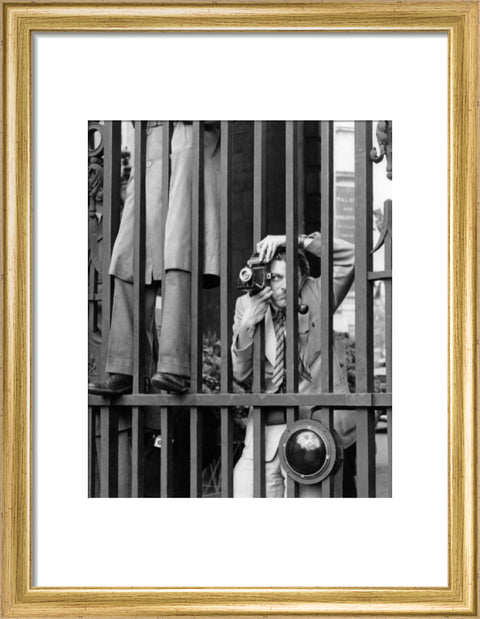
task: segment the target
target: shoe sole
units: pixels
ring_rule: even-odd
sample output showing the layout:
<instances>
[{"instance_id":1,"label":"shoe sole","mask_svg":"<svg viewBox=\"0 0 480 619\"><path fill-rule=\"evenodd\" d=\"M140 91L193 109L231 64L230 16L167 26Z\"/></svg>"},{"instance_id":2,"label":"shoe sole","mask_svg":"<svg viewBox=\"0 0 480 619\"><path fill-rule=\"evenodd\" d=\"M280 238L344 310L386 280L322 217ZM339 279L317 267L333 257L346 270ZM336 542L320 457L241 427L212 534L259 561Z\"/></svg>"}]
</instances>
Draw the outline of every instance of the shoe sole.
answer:
<instances>
[{"instance_id":1,"label":"shoe sole","mask_svg":"<svg viewBox=\"0 0 480 619\"><path fill-rule=\"evenodd\" d=\"M110 397L118 396L132 393L132 387L128 387L122 389L113 391L99 388L100 389L88 389L88 393L92 395L98 395Z\"/></svg>"},{"instance_id":2,"label":"shoe sole","mask_svg":"<svg viewBox=\"0 0 480 619\"><path fill-rule=\"evenodd\" d=\"M177 395L182 395L188 392L188 386L181 389L165 381L165 382L161 379L151 377L150 382L156 388Z\"/></svg>"}]
</instances>

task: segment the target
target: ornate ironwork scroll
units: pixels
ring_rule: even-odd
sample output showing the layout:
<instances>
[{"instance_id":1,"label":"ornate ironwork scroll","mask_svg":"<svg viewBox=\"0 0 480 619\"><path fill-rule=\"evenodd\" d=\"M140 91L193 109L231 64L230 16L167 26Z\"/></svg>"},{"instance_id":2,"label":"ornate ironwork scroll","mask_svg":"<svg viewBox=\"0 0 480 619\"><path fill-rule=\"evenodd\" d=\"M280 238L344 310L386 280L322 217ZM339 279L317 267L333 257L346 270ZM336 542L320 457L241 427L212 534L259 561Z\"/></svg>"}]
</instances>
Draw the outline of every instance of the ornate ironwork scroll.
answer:
<instances>
[{"instance_id":1,"label":"ornate ironwork scroll","mask_svg":"<svg viewBox=\"0 0 480 619\"><path fill-rule=\"evenodd\" d=\"M88 122L88 250L89 290L88 296L89 306L88 318L89 322L89 377L96 375L99 357L99 348L101 341L101 253L102 231L103 187L103 162L104 150L103 127L99 122Z\"/></svg>"},{"instance_id":2,"label":"ornate ironwork scroll","mask_svg":"<svg viewBox=\"0 0 480 619\"><path fill-rule=\"evenodd\" d=\"M379 147L379 155L376 148L372 148L370 152L370 158L372 162L377 163L381 162L386 156L386 174L388 179L392 180L392 121L378 121L376 129L376 136Z\"/></svg>"},{"instance_id":3,"label":"ornate ironwork scroll","mask_svg":"<svg viewBox=\"0 0 480 619\"><path fill-rule=\"evenodd\" d=\"M88 252L89 286L89 370L90 377L96 375L100 351L102 318L101 313L102 269L103 209L104 167L104 125L97 121L89 121L88 126ZM122 173L121 180L121 206L124 202L127 184L130 177L131 168L130 161L130 152L122 149L121 156Z\"/></svg>"}]
</instances>

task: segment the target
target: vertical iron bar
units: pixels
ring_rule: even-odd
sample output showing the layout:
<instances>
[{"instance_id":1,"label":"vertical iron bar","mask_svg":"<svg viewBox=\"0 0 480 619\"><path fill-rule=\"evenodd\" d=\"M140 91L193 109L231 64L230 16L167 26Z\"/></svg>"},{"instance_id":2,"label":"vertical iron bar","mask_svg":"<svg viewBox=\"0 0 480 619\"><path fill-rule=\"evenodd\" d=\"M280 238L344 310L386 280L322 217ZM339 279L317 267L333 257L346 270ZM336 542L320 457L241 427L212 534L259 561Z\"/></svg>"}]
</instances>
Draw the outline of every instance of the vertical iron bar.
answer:
<instances>
[{"instance_id":1,"label":"vertical iron bar","mask_svg":"<svg viewBox=\"0 0 480 619\"><path fill-rule=\"evenodd\" d=\"M262 498L266 496L265 460L265 423L264 412L261 407L253 407L253 444L254 466L254 498Z\"/></svg>"},{"instance_id":2,"label":"vertical iron bar","mask_svg":"<svg viewBox=\"0 0 480 619\"><path fill-rule=\"evenodd\" d=\"M159 243L161 247L165 248L165 231L167 218L169 207L169 190L171 166L170 163L170 157L172 130L173 125L171 121L163 121L162 130L162 183L161 187L162 195L162 208ZM171 428L168 422L169 418L169 410L165 407L160 407L161 425L161 446L160 469L160 497L171 496L172 488L173 471L168 469L172 466L171 441ZM162 316L164 305L163 301L164 297L165 267L164 254L162 257L161 280ZM165 436L163 433L165 427Z\"/></svg>"},{"instance_id":3,"label":"vertical iron bar","mask_svg":"<svg viewBox=\"0 0 480 619\"><path fill-rule=\"evenodd\" d=\"M220 271L220 328L221 350L221 393L231 392L232 386L232 370L231 357L229 352L232 335L233 302L232 293L232 218L231 209L232 187L232 166L233 140L232 123L228 121L221 121L221 178L220 201L221 250ZM221 487L222 497L233 497L233 420L228 407L222 407L221 412Z\"/></svg>"},{"instance_id":4,"label":"vertical iron bar","mask_svg":"<svg viewBox=\"0 0 480 619\"><path fill-rule=\"evenodd\" d=\"M146 246L145 233L146 204L145 193L146 149L146 121L136 121L135 126L134 199L134 241L133 274L134 312L133 327L134 346L133 355L133 393L140 393L144 391L144 363L145 301L145 250Z\"/></svg>"},{"instance_id":5,"label":"vertical iron bar","mask_svg":"<svg viewBox=\"0 0 480 619\"><path fill-rule=\"evenodd\" d=\"M266 232L266 125L265 121L254 121L254 166L253 237L254 245L264 237ZM254 477L254 497L265 497L265 427L263 410L259 407L253 407L253 414ZM253 377L253 393L263 392L265 388L265 329L263 320L256 329L254 342Z\"/></svg>"},{"instance_id":6,"label":"vertical iron bar","mask_svg":"<svg viewBox=\"0 0 480 619\"><path fill-rule=\"evenodd\" d=\"M133 294L134 298L133 313L133 393L143 393L145 388L145 369L144 364L145 352L144 348L145 338L145 254L146 246L146 197L145 186L146 164L146 121L137 121L135 125L134 196L134 243L133 266ZM142 497L144 493L144 475L143 410L139 407L132 407L132 478L131 491L132 497Z\"/></svg>"},{"instance_id":7,"label":"vertical iron bar","mask_svg":"<svg viewBox=\"0 0 480 619\"><path fill-rule=\"evenodd\" d=\"M104 173L103 196L103 221L102 225L103 243L102 288L102 341L100 359L98 370L99 379L104 377L106 363L114 289L113 278L109 274L110 258L120 222L121 128L121 121L106 121L104 125ZM101 452L100 459L100 497L118 496L118 436L117 427L118 423L116 413L108 407L102 407L101 411L100 434Z\"/></svg>"},{"instance_id":8,"label":"vertical iron bar","mask_svg":"<svg viewBox=\"0 0 480 619\"><path fill-rule=\"evenodd\" d=\"M193 125L192 198L192 263L191 286L191 324L192 339L191 343L192 351L191 358L192 362L191 373L192 389L197 392L201 392L202 382L202 335L200 318L202 307L202 291L204 220L204 123L196 121Z\"/></svg>"},{"instance_id":9,"label":"vertical iron bar","mask_svg":"<svg viewBox=\"0 0 480 619\"><path fill-rule=\"evenodd\" d=\"M88 308L88 333L93 334L97 329L97 318L98 308L97 291L98 293L97 273L92 259L89 266L88 281L88 297L89 301ZM98 366L98 359L96 359Z\"/></svg>"},{"instance_id":10,"label":"vertical iron bar","mask_svg":"<svg viewBox=\"0 0 480 619\"><path fill-rule=\"evenodd\" d=\"M132 407L132 473L131 496L135 498L144 497L144 426L143 409L139 407Z\"/></svg>"},{"instance_id":11,"label":"vertical iron bar","mask_svg":"<svg viewBox=\"0 0 480 619\"><path fill-rule=\"evenodd\" d=\"M373 393L373 282L368 280L368 273L372 268L372 216L373 196L372 165L369 155L372 145L372 121L355 121L355 301L355 345L356 367L356 392ZM359 497L374 497L376 493L375 484L375 442L374 409L361 408L357 410L357 493Z\"/></svg>"},{"instance_id":12,"label":"vertical iron bar","mask_svg":"<svg viewBox=\"0 0 480 619\"><path fill-rule=\"evenodd\" d=\"M191 465L190 470L190 497L202 497L202 462L203 458L202 421L198 407L192 407L190 415L190 461Z\"/></svg>"},{"instance_id":13,"label":"vertical iron bar","mask_svg":"<svg viewBox=\"0 0 480 619\"><path fill-rule=\"evenodd\" d=\"M286 389L288 393L298 393L298 387L298 247L298 123L294 121L286 121L285 126L285 218L287 262L286 269L287 320L286 325L286 349L285 353L286 367ZM286 497L298 497L298 484L287 475L286 484ZM298 407L287 407L286 412L287 423L291 423L298 419Z\"/></svg>"},{"instance_id":14,"label":"vertical iron bar","mask_svg":"<svg viewBox=\"0 0 480 619\"><path fill-rule=\"evenodd\" d=\"M160 232L160 236L158 240L160 247L164 248L165 238L165 230L167 217L169 206L169 192L170 170L170 149L172 133L172 123L168 121L163 121L162 128L162 184L161 186L162 198L161 202L162 206ZM163 283L165 278L164 259L164 254L162 257L161 280Z\"/></svg>"},{"instance_id":15,"label":"vertical iron bar","mask_svg":"<svg viewBox=\"0 0 480 619\"><path fill-rule=\"evenodd\" d=\"M385 320L386 358L386 391L392 393L392 278L385 280ZM386 234L385 245L385 270L392 270L392 235L393 231L392 218L392 200L386 200L384 204L384 217L390 232ZM387 430L388 464L388 496L392 497L392 410L390 407L387 411Z\"/></svg>"},{"instance_id":16,"label":"vertical iron bar","mask_svg":"<svg viewBox=\"0 0 480 619\"><path fill-rule=\"evenodd\" d=\"M322 393L331 393L333 389L333 370L332 361L334 300L333 295L333 204L334 198L333 121L321 121L321 128L321 256L321 324L322 362L321 383Z\"/></svg>"},{"instance_id":17,"label":"vertical iron bar","mask_svg":"<svg viewBox=\"0 0 480 619\"><path fill-rule=\"evenodd\" d=\"M192 200L192 263L191 286L191 385L194 392L201 393L202 389L202 324L201 320L202 304L203 243L204 233L204 123L197 121L193 122ZM190 452L191 456L190 479L190 495L195 498L202 495L202 462L200 441L201 435L199 412L197 407L192 407L190 413L191 417L190 430Z\"/></svg>"},{"instance_id":18,"label":"vertical iron bar","mask_svg":"<svg viewBox=\"0 0 480 619\"><path fill-rule=\"evenodd\" d=\"M160 486L160 495L162 498L171 497L173 493L173 428L172 411L166 407L161 407L161 453L160 457L161 463Z\"/></svg>"},{"instance_id":19,"label":"vertical iron bar","mask_svg":"<svg viewBox=\"0 0 480 619\"><path fill-rule=\"evenodd\" d=\"M297 138L296 142L297 154L297 215L298 229L303 232L305 217L305 138L305 125L304 121L297 121Z\"/></svg>"},{"instance_id":20,"label":"vertical iron bar","mask_svg":"<svg viewBox=\"0 0 480 619\"><path fill-rule=\"evenodd\" d=\"M102 251L103 255L102 274L102 341L100 359L98 370L99 378L104 378L113 298L113 277L109 275L110 258L120 222L121 156L121 121L106 121L104 125L104 171L103 194L103 221L102 226L103 244Z\"/></svg>"},{"instance_id":21,"label":"vertical iron bar","mask_svg":"<svg viewBox=\"0 0 480 619\"><path fill-rule=\"evenodd\" d=\"M339 497L343 497L343 459L337 472L333 475L328 476L330 480L327 494L327 489L322 488L323 496Z\"/></svg>"},{"instance_id":22,"label":"vertical iron bar","mask_svg":"<svg viewBox=\"0 0 480 619\"><path fill-rule=\"evenodd\" d=\"M96 459L96 433L95 428L96 408L92 407L88 407L88 497L91 498L95 496Z\"/></svg>"},{"instance_id":23,"label":"vertical iron bar","mask_svg":"<svg viewBox=\"0 0 480 619\"><path fill-rule=\"evenodd\" d=\"M221 494L223 498L233 497L233 420L229 407L221 407L221 438Z\"/></svg>"},{"instance_id":24,"label":"vertical iron bar","mask_svg":"<svg viewBox=\"0 0 480 619\"><path fill-rule=\"evenodd\" d=\"M118 497L118 420L116 412L109 406L101 407L100 418L100 494L102 498Z\"/></svg>"},{"instance_id":25,"label":"vertical iron bar","mask_svg":"<svg viewBox=\"0 0 480 619\"><path fill-rule=\"evenodd\" d=\"M334 121L321 121L320 133L321 137L321 232L322 236L321 253L321 353L322 357L321 388L322 393L333 393L333 361L332 356L333 342L333 316L335 303L333 288L333 251L334 167ZM331 497L335 495L335 490L338 485L334 476L330 475L322 484L322 497ZM333 430L334 413L332 408L323 408L321 412L321 420L329 429Z\"/></svg>"}]
</instances>

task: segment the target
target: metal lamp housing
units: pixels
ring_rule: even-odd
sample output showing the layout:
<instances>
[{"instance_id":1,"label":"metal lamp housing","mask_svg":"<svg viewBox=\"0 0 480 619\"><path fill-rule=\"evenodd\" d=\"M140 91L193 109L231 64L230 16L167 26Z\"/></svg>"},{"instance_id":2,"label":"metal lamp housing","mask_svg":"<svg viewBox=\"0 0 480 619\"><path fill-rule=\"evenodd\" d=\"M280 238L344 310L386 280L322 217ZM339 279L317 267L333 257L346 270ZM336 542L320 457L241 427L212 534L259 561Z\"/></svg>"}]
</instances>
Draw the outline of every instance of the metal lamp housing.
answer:
<instances>
[{"instance_id":1,"label":"metal lamp housing","mask_svg":"<svg viewBox=\"0 0 480 619\"><path fill-rule=\"evenodd\" d=\"M313 484L321 482L331 474L336 472L340 466L343 459L343 449L340 439L334 430L330 430L318 421L303 419L288 425L281 437L279 445L279 455L282 466L289 476L296 481L303 484Z\"/></svg>"}]
</instances>

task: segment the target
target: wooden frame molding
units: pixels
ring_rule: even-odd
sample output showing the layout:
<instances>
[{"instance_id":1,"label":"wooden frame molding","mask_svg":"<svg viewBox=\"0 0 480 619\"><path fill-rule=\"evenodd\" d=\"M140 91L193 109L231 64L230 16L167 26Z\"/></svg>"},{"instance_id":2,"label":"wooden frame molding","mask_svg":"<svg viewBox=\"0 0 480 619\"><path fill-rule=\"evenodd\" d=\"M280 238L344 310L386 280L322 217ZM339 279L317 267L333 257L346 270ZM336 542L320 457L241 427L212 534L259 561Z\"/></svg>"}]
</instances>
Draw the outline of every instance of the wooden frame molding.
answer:
<instances>
[{"instance_id":1,"label":"wooden frame molding","mask_svg":"<svg viewBox=\"0 0 480 619\"><path fill-rule=\"evenodd\" d=\"M477 486L478 332L478 96L479 1L270 3L169 3L157 4L123 3L115 4L3 2L3 186L2 273L3 347L2 488L2 616L17 617L207 615L231 616L238 615L452 615L477 616L478 559L477 552L478 491ZM170 31L247 31L446 32L449 43L449 231L448 242L449 360L449 585L444 588L157 588L44 588L31 586L32 552L32 215L32 32Z\"/></svg>"}]
</instances>

